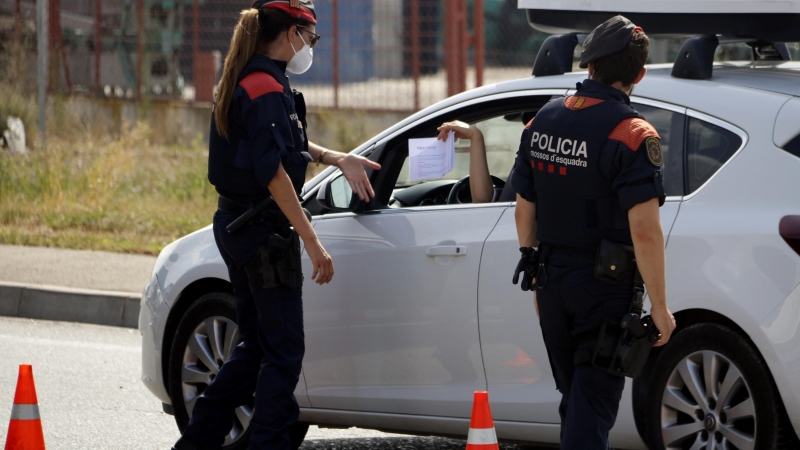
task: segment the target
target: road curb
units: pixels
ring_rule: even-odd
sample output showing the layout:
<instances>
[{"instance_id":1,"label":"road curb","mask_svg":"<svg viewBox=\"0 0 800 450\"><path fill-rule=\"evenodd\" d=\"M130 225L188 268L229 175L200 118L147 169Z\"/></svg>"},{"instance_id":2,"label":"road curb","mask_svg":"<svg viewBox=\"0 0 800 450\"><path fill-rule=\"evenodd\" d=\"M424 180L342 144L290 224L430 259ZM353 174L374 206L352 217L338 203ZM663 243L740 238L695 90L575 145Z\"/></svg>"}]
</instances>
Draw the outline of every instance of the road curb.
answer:
<instances>
[{"instance_id":1,"label":"road curb","mask_svg":"<svg viewBox=\"0 0 800 450\"><path fill-rule=\"evenodd\" d=\"M87 323L132 328L137 328L141 294L125 292L79 289L54 286L25 284L21 283L0 282L0 316Z\"/></svg>"}]
</instances>

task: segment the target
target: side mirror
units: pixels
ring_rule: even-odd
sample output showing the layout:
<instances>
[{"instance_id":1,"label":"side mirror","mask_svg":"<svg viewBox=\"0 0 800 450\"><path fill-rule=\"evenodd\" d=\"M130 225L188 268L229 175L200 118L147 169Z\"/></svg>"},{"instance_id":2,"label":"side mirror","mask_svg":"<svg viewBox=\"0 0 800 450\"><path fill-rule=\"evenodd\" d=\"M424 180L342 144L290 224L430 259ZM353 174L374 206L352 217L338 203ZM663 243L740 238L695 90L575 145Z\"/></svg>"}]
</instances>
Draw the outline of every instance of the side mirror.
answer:
<instances>
[{"instance_id":1,"label":"side mirror","mask_svg":"<svg viewBox=\"0 0 800 450\"><path fill-rule=\"evenodd\" d=\"M345 212L354 211L359 200L353 193L352 189L343 174L339 174L337 177L324 181L319 190L316 199L320 205L329 210L336 212Z\"/></svg>"}]
</instances>

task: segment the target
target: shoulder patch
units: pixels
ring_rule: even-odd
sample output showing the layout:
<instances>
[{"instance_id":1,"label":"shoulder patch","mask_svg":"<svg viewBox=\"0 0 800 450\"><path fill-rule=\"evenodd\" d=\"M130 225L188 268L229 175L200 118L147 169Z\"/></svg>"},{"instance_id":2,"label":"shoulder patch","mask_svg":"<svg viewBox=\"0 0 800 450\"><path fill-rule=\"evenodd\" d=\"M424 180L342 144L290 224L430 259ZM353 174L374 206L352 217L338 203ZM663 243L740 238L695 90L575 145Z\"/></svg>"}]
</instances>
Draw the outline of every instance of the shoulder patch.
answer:
<instances>
[{"instance_id":1,"label":"shoulder patch","mask_svg":"<svg viewBox=\"0 0 800 450\"><path fill-rule=\"evenodd\" d=\"M619 141L627 146L633 151L637 151L643 142L649 137L660 138L655 128L645 120L637 118L626 119L619 123L609 136L608 139Z\"/></svg>"},{"instance_id":2,"label":"shoulder patch","mask_svg":"<svg viewBox=\"0 0 800 450\"><path fill-rule=\"evenodd\" d=\"M564 105L568 108L574 110L579 110L587 108L604 102L604 100L595 98L587 97L572 96L564 98Z\"/></svg>"},{"instance_id":3,"label":"shoulder patch","mask_svg":"<svg viewBox=\"0 0 800 450\"><path fill-rule=\"evenodd\" d=\"M262 72L255 72L248 75L239 82L239 86L245 89L250 99L253 100L259 97L272 92L283 92L283 86L269 74Z\"/></svg>"},{"instance_id":4,"label":"shoulder patch","mask_svg":"<svg viewBox=\"0 0 800 450\"><path fill-rule=\"evenodd\" d=\"M648 158L651 164L652 164L656 167L661 167L663 164L663 154L659 138L651 137L646 137L645 144Z\"/></svg>"}]
</instances>

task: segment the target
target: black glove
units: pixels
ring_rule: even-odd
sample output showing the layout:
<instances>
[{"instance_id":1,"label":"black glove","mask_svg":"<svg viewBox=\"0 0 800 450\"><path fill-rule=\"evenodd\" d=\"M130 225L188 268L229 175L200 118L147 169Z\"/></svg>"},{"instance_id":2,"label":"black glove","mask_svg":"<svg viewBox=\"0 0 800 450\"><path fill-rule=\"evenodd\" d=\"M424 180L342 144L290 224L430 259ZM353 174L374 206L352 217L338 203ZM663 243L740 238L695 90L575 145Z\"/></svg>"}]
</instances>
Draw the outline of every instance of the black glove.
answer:
<instances>
[{"instance_id":1,"label":"black glove","mask_svg":"<svg viewBox=\"0 0 800 450\"><path fill-rule=\"evenodd\" d=\"M536 290L532 285L537 274L539 263L539 254L538 250L532 247L521 247L520 251L522 255L519 262L516 267L512 281L515 286L518 282L520 273L523 273L521 288L524 291Z\"/></svg>"}]
</instances>

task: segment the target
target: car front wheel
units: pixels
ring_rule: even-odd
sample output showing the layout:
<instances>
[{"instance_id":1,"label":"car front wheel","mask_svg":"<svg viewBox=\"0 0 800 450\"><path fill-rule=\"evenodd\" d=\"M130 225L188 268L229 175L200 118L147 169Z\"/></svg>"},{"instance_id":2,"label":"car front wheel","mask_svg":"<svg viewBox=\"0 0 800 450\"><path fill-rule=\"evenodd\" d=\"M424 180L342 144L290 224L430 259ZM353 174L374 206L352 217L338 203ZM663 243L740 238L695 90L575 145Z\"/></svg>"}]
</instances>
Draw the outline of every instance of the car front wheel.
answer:
<instances>
[{"instance_id":1,"label":"car front wheel","mask_svg":"<svg viewBox=\"0 0 800 450\"><path fill-rule=\"evenodd\" d=\"M177 424L181 432L188 424L196 401L216 376L222 366L230 357L233 350L241 341L236 320L236 310L234 297L230 293L216 292L201 296L186 312L177 329L170 354L169 369L169 378L170 396ZM251 430L249 426L253 413L254 399L249 399L245 404L236 408L232 428L226 437L223 447L226 450L242 450L248 448ZM297 449L303 441L309 424L298 422L289 430L293 449Z\"/></svg>"},{"instance_id":2,"label":"car front wheel","mask_svg":"<svg viewBox=\"0 0 800 450\"><path fill-rule=\"evenodd\" d=\"M782 407L777 390L765 365L751 343L733 331L718 324L697 324L689 327L677 334L665 347L654 366L648 392L646 420L649 448L662 450L667 449L696 450L705 449L744 450L780 448L779 424L782 416Z\"/></svg>"}]
</instances>

